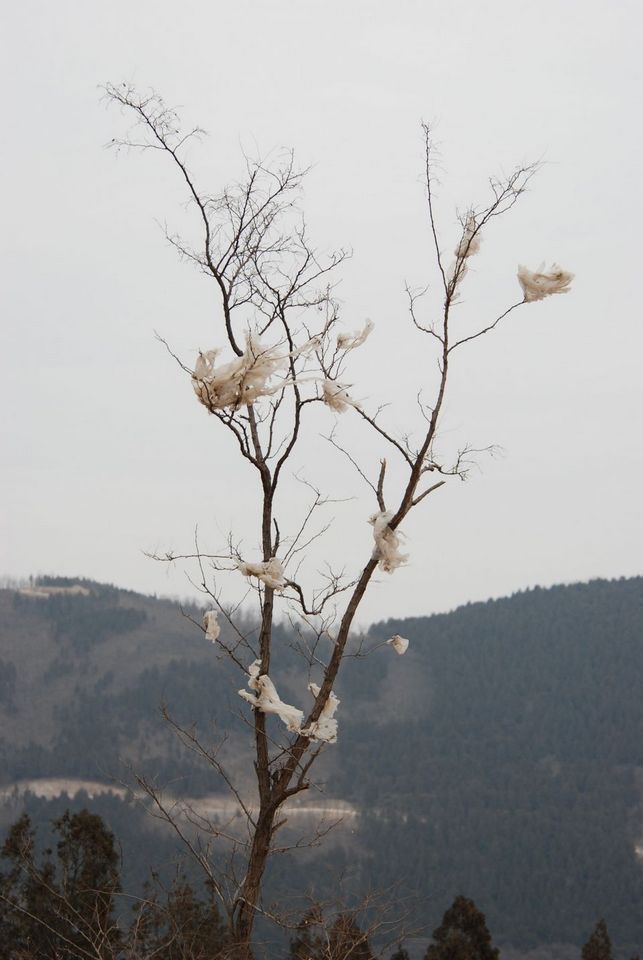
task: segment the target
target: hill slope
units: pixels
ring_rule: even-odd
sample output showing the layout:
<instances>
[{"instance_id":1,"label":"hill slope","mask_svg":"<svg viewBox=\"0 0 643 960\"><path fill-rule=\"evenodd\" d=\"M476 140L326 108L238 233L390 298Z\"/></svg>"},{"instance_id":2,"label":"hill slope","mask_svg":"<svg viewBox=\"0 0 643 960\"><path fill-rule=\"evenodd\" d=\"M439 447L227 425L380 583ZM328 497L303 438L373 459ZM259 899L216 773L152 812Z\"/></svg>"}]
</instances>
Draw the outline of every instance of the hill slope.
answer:
<instances>
[{"instance_id":1,"label":"hill slope","mask_svg":"<svg viewBox=\"0 0 643 960\"><path fill-rule=\"evenodd\" d=\"M524 944L547 940L579 941L594 917L605 916L612 929L633 943L643 943L643 864L635 852L643 837L643 578L530 591L505 600L467 606L445 616L388 622L372 630L383 638L398 631L412 642L394 682L387 676L387 695L399 704L401 717L382 724L350 723L351 765L360 772L353 782L347 767L338 783L361 805L376 803L391 814L383 832L376 811L362 828L372 839L374 880L392 872L407 878L409 887L452 894L464 891L479 900L497 934Z\"/></svg>"},{"instance_id":2,"label":"hill slope","mask_svg":"<svg viewBox=\"0 0 643 960\"><path fill-rule=\"evenodd\" d=\"M398 632L412 640L408 654L398 658L387 646L348 661L340 689L340 743L326 752L323 771L331 794L357 804L362 812L356 833L326 853L326 864L335 871L350 863L349 888L386 887L394 881L420 898L419 914L431 927L456 893L472 896L483 909L497 938L524 946L555 941L583 942L598 917L605 915L616 942L635 946L643 943L643 869L634 849L643 837L641 790L643 779L643 578L528 591L504 600L466 606L450 614L375 625L368 640L376 643ZM28 777L73 776L95 779L116 771L123 757L167 780L179 774L192 795L217 790L210 775L161 733L157 707L163 699L184 722L197 722L202 730L230 731L229 757L242 772L249 730L238 719L238 680L173 604L88 583L92 595L38 601L0 590L0 704L2 724L0 767L6 782ZM281 633L274 674L286 700L304 681L292 668L287 634ZM301 893L311 861L290 873Z\"/></svg>"}]
</instances>

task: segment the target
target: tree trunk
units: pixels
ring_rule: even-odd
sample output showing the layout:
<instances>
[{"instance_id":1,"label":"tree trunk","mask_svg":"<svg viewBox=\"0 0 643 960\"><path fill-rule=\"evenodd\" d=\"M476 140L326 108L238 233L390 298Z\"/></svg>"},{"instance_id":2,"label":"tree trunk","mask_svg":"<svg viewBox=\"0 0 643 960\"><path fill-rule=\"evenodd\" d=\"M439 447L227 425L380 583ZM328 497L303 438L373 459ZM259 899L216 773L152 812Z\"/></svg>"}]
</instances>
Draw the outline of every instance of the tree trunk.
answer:
<instances>
[{"instance_id":1,"label":"tree trunk","mask_svg":"<svg viewBox=\"0 0 643 960\"><path fill-rule=\"evenodd\" d=\"M275 818L279 804L272 800L261 806L249 856L246 874L237 900L233 922L233 942L230 954L232 960L252 960L251 939L263 877L269 853Z\"/></svg>"}]
</instances>

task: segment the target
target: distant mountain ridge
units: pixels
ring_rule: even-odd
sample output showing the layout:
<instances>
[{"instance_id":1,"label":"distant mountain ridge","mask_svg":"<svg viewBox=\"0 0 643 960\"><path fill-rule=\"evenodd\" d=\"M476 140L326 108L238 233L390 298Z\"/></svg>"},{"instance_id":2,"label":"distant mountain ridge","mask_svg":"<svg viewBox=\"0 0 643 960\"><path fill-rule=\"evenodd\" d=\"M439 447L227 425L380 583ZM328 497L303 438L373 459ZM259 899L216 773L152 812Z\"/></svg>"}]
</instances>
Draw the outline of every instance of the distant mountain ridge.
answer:
<instances>
[{"instance_id":1,"label":"distant mountain ridge","mask_svg":"<svg viewBox=\"0 0 643 960\"><path fill-rule=\"evenodd\" d=\"M419 897L429 927L457 893L472 896L485 912L497 939L526 947L556 941L583 943L599 916L605 916L615 941L639 949L643 941L643 864L635 849L643 839L643 577L524 591L506 599L468 605L446 614L374 624L367 641L372 646L398 632L411 640L408 652L400 658L387 646L347 661L340 687L339 743L325 752L322 770L328 795L356 805L362 811L353 838L322 855L334 874L350 863L352 889L400 884L403 892ZM39 600L0 590L0 777L4 783L40 777L107 778L124 759L145 766L162 780L180 782L192 796L213 792L212 778L164 734L158 711L162 700L186 723L196 722L202 732L228 732L230 757L241 775L248 728L239 721L238 678L175 604L85 581L51 582L55 586L78 584L91 590L90 596L59 594ZM280 692L300 698L304 685L282 629L274 668ZM291 871L298 886L305 884L309 861Z\"/></svg>"}]
</instances>

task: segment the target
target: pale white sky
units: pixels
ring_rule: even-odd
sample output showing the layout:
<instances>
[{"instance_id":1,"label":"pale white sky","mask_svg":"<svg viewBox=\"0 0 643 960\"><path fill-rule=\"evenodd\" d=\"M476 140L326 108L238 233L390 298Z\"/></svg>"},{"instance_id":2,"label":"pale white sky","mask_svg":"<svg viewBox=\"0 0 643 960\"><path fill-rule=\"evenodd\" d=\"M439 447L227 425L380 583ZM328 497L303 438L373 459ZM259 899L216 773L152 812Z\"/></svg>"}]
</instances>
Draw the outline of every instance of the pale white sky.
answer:
<instances>
[{"instance_id":1,"label":"pale white sky","mask_svg":"<svg viewBox=\"0 0 643 960\"><path fill-rule=\"evenodd\" d=\"M145 550L188 549L198 522L203 546L217 550L231 527L252 548L251 478L192 394L189 383L153 338L157 328L185 358L221 342L213 287L169 250L156 221L190 227L179 182L158 156L107 152L102 145L125 130L123 118L100 102L99 83L125 80L154 88L211 136L191 157L202 181L214 191L241 172L240 152L293 146L302 163L312 163L305 204L310 232L322 249L346 244L355 250L338 291L349 331L372 317L376 330L352 368L355 395L375 404L384 396L383 379L404 385L389 420L403 429L415 423L414 392L422 384L428 393L436 371L423 342L409 332L403 285L434 281L422 186L421 118L436 122L443 168L438 206L444 249L457 241L455 207L485 200L486 177L541 156L547 162L519 207L487 234L464 293L463 323L489 319L516 299L515 265L554 260L577 274L572 294L524 307L506 326L461 356L443 419L443 449L497 443L504 453L434 497L405 526L410 565L372 587L359 621L428 613L537 584L642 573L640 352L643 342L638 295L641 211L640 40L643 15L638 3L496 0L460 3L275 0L271 2L41 2L23 0L5 13L3 76L2 386L2 574L79 574L147 592L189 594L184 572L146 560ZM354 495L318 558L357 567L370 548L372 500L316 433L296 465L310 479L319 468L328 493ZM368 465L382 453L344 420L341 429ZM295 526L300 503L296 492L285 497L281 515Z\"/></svg>"}]
</instances>

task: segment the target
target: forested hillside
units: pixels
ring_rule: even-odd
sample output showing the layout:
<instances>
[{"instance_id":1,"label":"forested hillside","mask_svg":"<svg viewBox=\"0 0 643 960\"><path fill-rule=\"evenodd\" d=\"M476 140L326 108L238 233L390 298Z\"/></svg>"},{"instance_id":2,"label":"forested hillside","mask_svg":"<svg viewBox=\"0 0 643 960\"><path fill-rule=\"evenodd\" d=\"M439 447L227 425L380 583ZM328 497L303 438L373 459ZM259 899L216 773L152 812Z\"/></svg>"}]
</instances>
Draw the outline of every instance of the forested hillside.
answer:
<instances>
[{"instance_id":1,"label":"forested hillside","mask_svg":"<svg viewBox=\"0 0 643 960\"><path fill-rule=\"evenodd\" d=\"M376 648L348 661L341 689L339 744L328 748L323 771L326 795L355 803L361 815L314 859L312 854L273 869L273 889L332 888L341 869L347 893L397 884L399 896L412 895L416 917L430 929L457 893L473 897L486 914L497 941L523 946L556 942L582 943L598 918L604 915L615 942L635 949L643 944L643 863L635 849L643 840L643 578L531 590L504 600L466 606L450 614L374 625L363 649ZM122 771L123 759L194 796L222 791L210 772L181 750L160 720L159 705L164 701L181 721L195 722L205 735L228 733L227 755L236 773L242 775L249 728L243 723L238 678L176 605L86 582L89 595L34 599L13 591L0 591L0 706L2 723L0 769L4 785L27 778L64 776L103 780ZM135 852L137 882L142 863L170 855L172 840L136 827L140 814L114 798L95 802L122 840L127 867L128 844ZM301 701L305 681L284 629L273 674L283 698ZM66 801L46 801L14 801L3 813L4 826L24 802L37 820L59 815ZM402 658L378 643L397 632L411 640L409 651Z\"/></svg>"},{"instance_id":2,"label":"forested hillside","mask_svg":"<svg viewBox=\"0 0 643 960\"><path fill-rule=\"evenodd\" d=\"M398 631L412 641L401 670L385 679L386 695L401 705L401 718L384 723L347 720L352 767L360 772L356 778L343 766L338 785L368 809L362 829L372 855L372 874L377 884L391 873L428 893L468 891L479 900L498 936L525 943L553 940L577 941L593 916L605 916L622 937L640 946L643 942L643 862L634 849L643 837L643 582L642 578L529 591L505 600L467 606L448 615L379 624L372 632L385 638Z\"/></svg>"},{"instance_id":3,"label":"forested hillside","mask_svg":"<svg viewBox=\"0 0 643 960\"><path fill-rule=\"evenodd\" d=\"M146 758L155 774L174 778L195 765L177 752L175 740L167 736L160 718L161 704L167 704L184 722L229 726L234 699L226 662L217 658L213 647L204 641L202 631L189 620L201 614L193 608L180 610L177 603L145 597L103 585L77 579L90 593L86 596L55 595L43 601L14 591L0 591L0 628L2 635L0 686L4 710L0 746L0 767L6 780L60 776L103 779L121 775L125 765ZM66 584L62 578L45 578L45 583ZM203 791L216 789L211 782L203 784Z\"/></svg>"}]
</instances>

